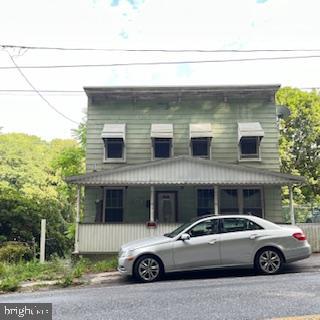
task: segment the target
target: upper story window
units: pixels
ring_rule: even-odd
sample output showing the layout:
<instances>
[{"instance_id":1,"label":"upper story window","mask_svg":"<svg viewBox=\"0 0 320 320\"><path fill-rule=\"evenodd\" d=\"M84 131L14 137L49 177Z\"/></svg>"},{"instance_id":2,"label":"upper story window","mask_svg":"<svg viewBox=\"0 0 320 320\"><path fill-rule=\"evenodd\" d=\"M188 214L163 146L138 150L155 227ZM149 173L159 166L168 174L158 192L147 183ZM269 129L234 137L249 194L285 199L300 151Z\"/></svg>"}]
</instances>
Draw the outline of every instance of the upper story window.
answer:
<instances>
[{"instance_id":1,"label":"upper story window","mask_svg":"<svg viewBox=\"0 0 320 320\"><path fill-rule=\"evenodd\" d=\"M198 123L196 124L190 124L190 154L193 156L200 157L208 159L210 159L211 151L212 129L211 124L209 123Z\"/></svg>"},{"instance_id":2,"label":"upper story window","mask_svg":"<svg viewBox=\"0 0 320 320\"><path fill-rule=\"evenodd\" d=\"M239 155L239 160L261 160L260 144L262 139L264 136L264 132L259 122L248 122L246 123L238 123L238 133Z\"/></svg>"},{"instance_id":3,"label":"upper story window","mask_svg":"<svg viewBox=\"0 0 320 320\"><path fill-rule=\"evenodd\" d=\"M104 143L104 162L125 162L126 155L125 152L125 138L126 124L105 124L101 136Z\"/></svg>"},{"instance_id":4,"label":"upper story window","mask_svg":"<svg viewBox=\"0 0 320 320\"><path fill-rule=\"evenodd\" d=\"M173 125L171 124L152 124L151 127L152 150L152 159L155 159L168 158L173 156Z\"/></svg>"}]
</instances>

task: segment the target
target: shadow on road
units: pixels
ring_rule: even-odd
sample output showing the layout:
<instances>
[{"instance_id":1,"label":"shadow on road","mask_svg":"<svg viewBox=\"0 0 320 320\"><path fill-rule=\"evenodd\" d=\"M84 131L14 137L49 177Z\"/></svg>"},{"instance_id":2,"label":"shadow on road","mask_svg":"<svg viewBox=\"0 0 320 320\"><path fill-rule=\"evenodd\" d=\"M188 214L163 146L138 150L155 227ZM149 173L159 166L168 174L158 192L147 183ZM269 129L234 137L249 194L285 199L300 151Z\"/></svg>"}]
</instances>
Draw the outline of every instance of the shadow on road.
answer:
<instances>
[{"instance_id":1,"label":"shadow on road","mask_svg":"<svg viewBox=\"0 0 320 320\"><path fill-rule=\"evenodd\" d=\"M252 269L245 269L240 269L209 270L201 271L196 271L180 272L167 274L164 276L162 281L172 281L187 280L206 279L225 278L240 277L244 277L257 276L258 274ZM303 265L303 266L298 263L292 263L285 265L281 273L282 274L308 272L312 270ZM138 283L132 278L123 278L123 284Z\"/></svg>"}]
</instances>

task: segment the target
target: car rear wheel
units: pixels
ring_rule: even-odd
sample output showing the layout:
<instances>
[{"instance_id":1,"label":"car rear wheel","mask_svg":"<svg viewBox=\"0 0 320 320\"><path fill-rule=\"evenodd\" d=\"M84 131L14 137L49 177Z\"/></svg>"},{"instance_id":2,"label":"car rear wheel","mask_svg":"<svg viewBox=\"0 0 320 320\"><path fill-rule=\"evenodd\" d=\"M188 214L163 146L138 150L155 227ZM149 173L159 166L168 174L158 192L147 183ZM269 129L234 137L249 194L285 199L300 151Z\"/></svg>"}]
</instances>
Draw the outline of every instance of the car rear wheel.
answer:
<instances>
[{"instance_id":1,"label":"car rear wheel","mask_svg":"<svg viewBox=\"0 0 320 320\"><path fill-rule=\"evenodd\" d=\"M159 279L163 273L162 269L163 271L162 265L159 259L155 257L150 255L146 255L139 258L135 264L134 269L134 277L138 280L142 282L150 282L155 281Z\"/></svg>"},{"instance_id":2,"label":"car rear wheel","mask_svg":"<svg viewBox=\"0 0 320 320\"><path fill-rule=\"evenodd\" d=\"M283 259L281 254L278 250L271 248L265 248L260 251L256 256L255 262L255 266L258 271L263 274L275 274L281 271L283 264Z\"/></svg>"}]
</instances>

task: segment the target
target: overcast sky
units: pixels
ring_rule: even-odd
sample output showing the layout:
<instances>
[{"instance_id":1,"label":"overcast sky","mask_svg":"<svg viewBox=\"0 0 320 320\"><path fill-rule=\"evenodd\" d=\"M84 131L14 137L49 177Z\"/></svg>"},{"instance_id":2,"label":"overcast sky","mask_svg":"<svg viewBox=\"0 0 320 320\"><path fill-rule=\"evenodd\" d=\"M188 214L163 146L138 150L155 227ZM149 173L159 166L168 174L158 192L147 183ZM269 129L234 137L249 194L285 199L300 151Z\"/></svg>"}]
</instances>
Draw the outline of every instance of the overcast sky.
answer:
<instances>
[{"instance_id":1,"label":"overcast sky","mask_svg":"<svg viewBox=\"0 0 320 320\"><path fill-rule=\"evenodd\" d=\"M19 45L75 48L179 49L320 49L320 0L128 0L0 0L0 45ZM279 83L283 86L308 87L320 87L320 57L311 59L258 61L219 63L87 68L22 69L29 80L38 90L82 90L83 86L166 85L202 85ZM23 132L40 136L46 140L71 137L71 131L76 125L55 112L35 93L4 92L3 90L29 90L30 88L17 69L0 69L0 126L3 132ZM232 59L254 57L320 55L320 52L234 53L161 53L72 51L17 50L0 50L0 67L13 66L9 53L19 66L40 65L107 64L114 63ZM75 122L81 121L87 103L85 93L44 93L46 99L57 109Z\"/></svg>"}]
</instances>

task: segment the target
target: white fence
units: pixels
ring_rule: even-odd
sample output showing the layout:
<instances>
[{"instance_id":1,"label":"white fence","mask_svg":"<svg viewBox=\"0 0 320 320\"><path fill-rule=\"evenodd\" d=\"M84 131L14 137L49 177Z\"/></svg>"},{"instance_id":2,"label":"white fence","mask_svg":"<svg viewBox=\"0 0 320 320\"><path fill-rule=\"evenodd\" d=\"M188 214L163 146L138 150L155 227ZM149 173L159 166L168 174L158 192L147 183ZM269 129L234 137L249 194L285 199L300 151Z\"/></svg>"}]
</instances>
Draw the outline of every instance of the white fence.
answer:
<instances>
[{"instance_id":1,"label":"white fence","mask_svg":"<svg viewBox=\"0 0 320 320\"><path fill-rule=\"evenodd\" d=\"M310 243L313 252L320 252L320 223L299 223L301 224L297 224L304 232L306 235L309 243Z\"/></svg>"},{"instance_id":2,"label":"white fence","mask_svg":"<svg viewBox=\"0 0 320 320\"><path fill-rule=\"evenodd\" d=\"M160 235L173 230L180 224L160 224L154 229L147 228L145 224L120 224L117 223L113 224L79 224L79 253L96 253L117 252L122 244L131 241L140 239L154 235ZM306 233L309 243L311 244L313 252L320 252L320 223L304 223L297 225Z\"/></svg>"}]
</instances>

